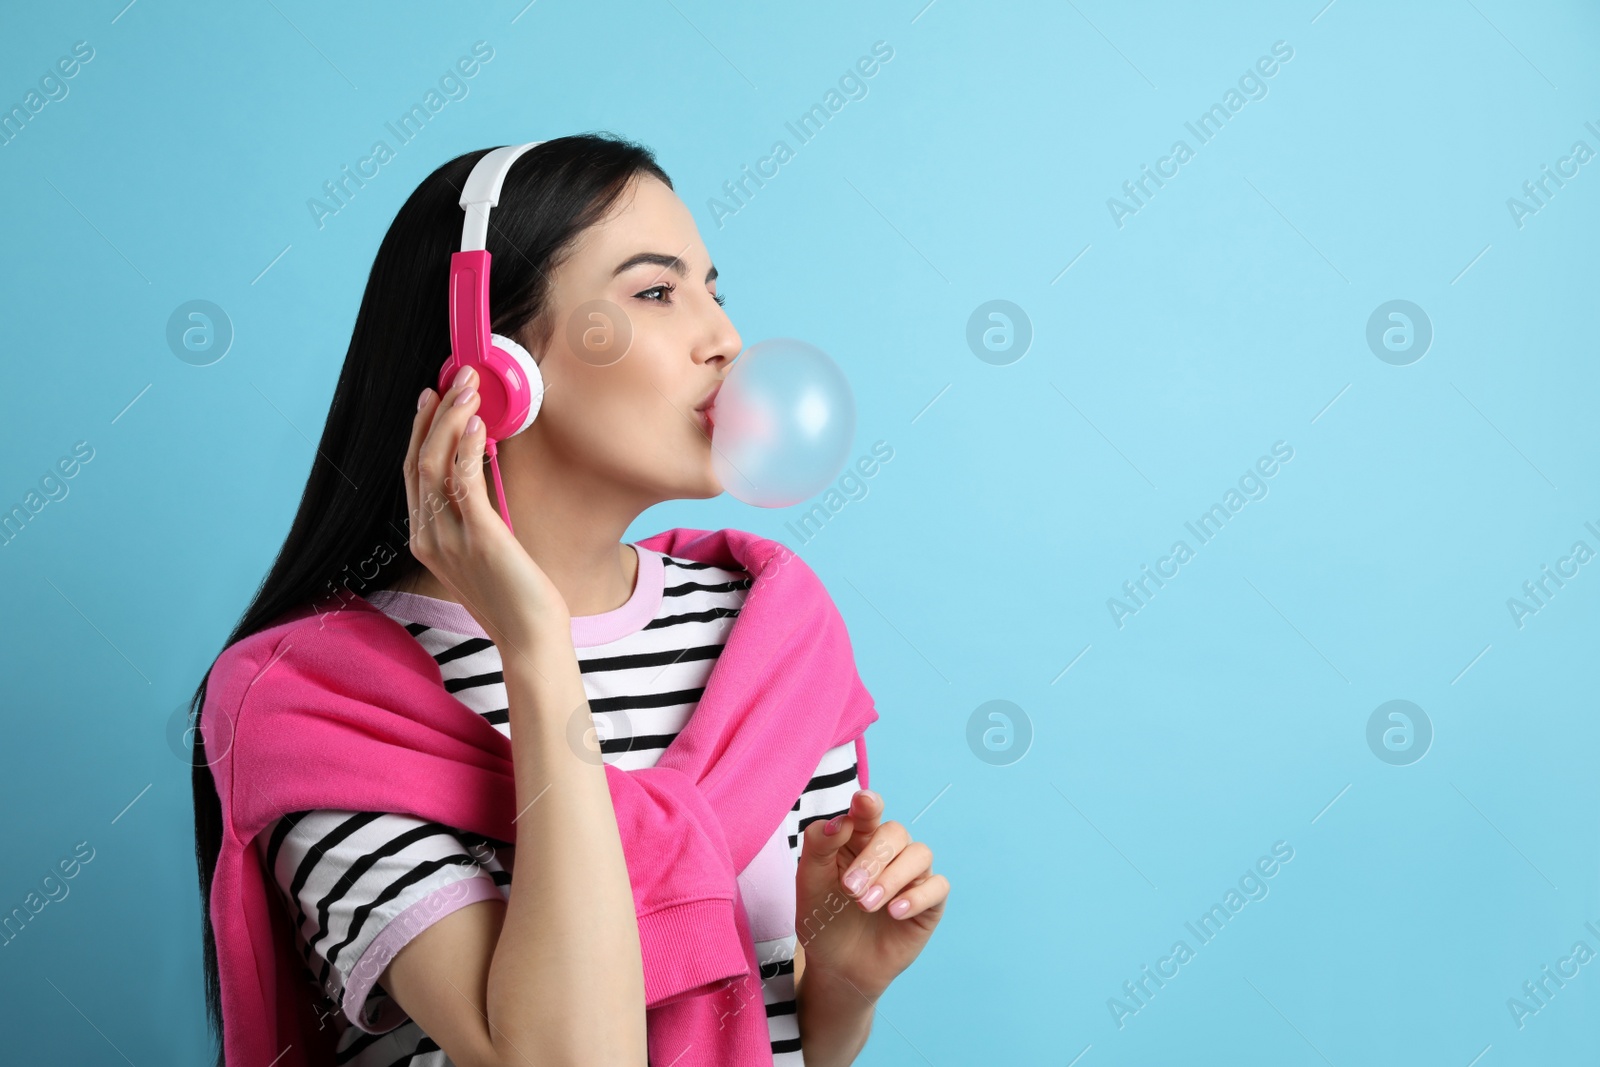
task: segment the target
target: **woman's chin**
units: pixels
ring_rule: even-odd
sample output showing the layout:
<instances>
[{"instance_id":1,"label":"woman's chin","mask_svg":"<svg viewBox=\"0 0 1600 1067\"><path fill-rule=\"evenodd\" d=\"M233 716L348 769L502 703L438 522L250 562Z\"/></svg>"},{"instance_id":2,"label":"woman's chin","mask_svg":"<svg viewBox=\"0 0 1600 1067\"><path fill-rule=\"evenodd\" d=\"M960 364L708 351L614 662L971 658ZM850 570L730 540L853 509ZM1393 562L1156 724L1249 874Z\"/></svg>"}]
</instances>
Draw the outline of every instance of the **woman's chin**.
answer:
<instances>
[{"instance_id":1,"label":"woman's chin","mask_svg":"<svg viewBox=\"0 0 1600 1067\"><path fill-rule=\"evenodd\" d=\"M708 462L701 481L701 490L698 494L700 498L713 498L722 494L726 489Z\"/></svg>"},{"instance_id":2,"label":"woman's chin","mask_svg":"<svg viewBox=\"0 0 1600 1067\"><path fill-rule=\"evenodd\" d=\"M724 493L724 487L707 459L699 468L672 480L661 494L661 499L707 499L716 497Z\"/></svg>"}]
</instances>

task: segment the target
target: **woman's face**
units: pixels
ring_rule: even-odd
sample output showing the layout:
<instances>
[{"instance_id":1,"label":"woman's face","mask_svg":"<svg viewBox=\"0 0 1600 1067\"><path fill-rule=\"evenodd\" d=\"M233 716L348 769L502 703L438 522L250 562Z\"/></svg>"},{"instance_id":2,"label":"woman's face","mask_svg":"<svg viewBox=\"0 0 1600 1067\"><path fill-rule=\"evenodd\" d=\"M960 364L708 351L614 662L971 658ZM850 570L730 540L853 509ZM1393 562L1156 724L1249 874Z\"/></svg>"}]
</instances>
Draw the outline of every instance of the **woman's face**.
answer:
<instances>
[{"instance_id":1,"label":"woman's face","mask_svg":"<svg viewBox=\"0 0 1600 1067\"><path fill-rule=\"evenodd\" d=\"M547 390L536 420L525 434L543 446L544 457L597 491L612 489L647 506L666 499L715 497L723 489L713 470L709 425L699 408L741 350L741 338L717 300L716 272L689 210L670 188L653 177L639 176L606 218L585 231L552 275L550 306L554 328L542 354L533 349Z\"/></svg>"}]
</instances>

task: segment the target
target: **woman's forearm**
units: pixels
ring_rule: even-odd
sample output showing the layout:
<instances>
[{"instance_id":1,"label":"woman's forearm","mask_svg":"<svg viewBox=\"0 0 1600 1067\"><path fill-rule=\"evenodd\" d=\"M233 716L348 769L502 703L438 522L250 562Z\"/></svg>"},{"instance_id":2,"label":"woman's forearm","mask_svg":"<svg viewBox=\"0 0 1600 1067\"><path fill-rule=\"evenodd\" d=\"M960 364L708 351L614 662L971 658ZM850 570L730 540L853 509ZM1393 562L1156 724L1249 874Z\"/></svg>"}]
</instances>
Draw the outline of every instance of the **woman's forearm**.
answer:
<instances>
[{"instance_id":1,"label":"woman's forearm","mask_svg":"<svg viewBox=\"0 0 1600 1067\"><path fill-rule=\"evenodd\" d=\"M855 1061L870 1035L876 1002L844 981L825 977L808 970L802 970L797 988L797 1020L801 1037L801 1046L807 1067L847 1067Z\"/></svg>"},{"instance_id":2,"label":"woman's forearm","mask_svg":"<svg viewBox=\"0 0 1600 1067\"><path fill-rule=\"evenodd\" d=\"M577 713L589 714L568 621L557 618L502 656L508 700L518 814L512 889L488 977L486 1005L493 1040L503 1062L517 1062L531 1048L541 1064L644 1064L646 1060L645 996L641 952L632 892L603 763L572 724Z\"/></svg>"}]
</instances>

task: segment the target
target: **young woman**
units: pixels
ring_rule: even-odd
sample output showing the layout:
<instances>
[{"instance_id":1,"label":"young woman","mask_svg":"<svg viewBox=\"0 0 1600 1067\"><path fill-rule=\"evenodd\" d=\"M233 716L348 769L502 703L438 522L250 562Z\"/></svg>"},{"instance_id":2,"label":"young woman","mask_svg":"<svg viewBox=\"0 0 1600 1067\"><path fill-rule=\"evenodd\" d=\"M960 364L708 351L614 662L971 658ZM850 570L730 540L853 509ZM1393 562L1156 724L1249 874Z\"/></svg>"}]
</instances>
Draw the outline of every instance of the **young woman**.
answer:
<instances>
[{"instance_id":1,"label":"young woman","mask_svg":"<svg viewBox=\"0 0 1600 1067\"><path fill-rule=\"evenodd\" d=\"M485 466L476 372L462 372L441 397L432 387L448 349L446 279L461 229L460 189L482 151L457 157L427 177L402 207L378 250L308 483L286 542L228 646L341 585L404 626L436 663L445 688L510 739L517 779L517 846L393 811L316 809L287 813L251 843L311 980L329 995L320 1009L342 1064L638 1064L646 1062L646 1010L633 896L603 767L577 757L568 732L575 707L602 739L600 759L623 770L651 767L691 717L752 584L752 575L620 540L640 512L663 500L717 496L706 407L741 347L692 217L647 149L605 135L545 141L513 163L490 221L492 331L518 340L538 361L547 394L533 424L498 448L508 528ZM796 913L828 920L755 943L773 1062L818 1067L852 1062L867 1038L876 997L916 958L942 915L949 883L931 870L932 851L883 815L882 798L861 789L856 744L828 749L772 842L794 869ZM224 1027L209 891L222 840L222 810L203 743L196 740L194 792L210 1018L219 1035ZM581 337L595 307L619 311L632 335L621 358L594 359ZM449 501L425 522L426 500Z\"/></svg>"}]
</instances>

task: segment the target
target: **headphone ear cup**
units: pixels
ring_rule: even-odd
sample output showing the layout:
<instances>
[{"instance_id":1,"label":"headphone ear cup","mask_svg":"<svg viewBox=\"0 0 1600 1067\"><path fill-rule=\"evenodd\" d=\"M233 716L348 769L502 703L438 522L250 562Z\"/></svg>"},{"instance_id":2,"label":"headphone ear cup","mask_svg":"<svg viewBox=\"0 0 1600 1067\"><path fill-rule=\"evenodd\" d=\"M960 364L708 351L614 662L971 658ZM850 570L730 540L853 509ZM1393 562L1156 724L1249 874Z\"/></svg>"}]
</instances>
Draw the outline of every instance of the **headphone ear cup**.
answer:
<instances>
[{"instance_id":1,"label":"headphone ear cup","mask_svg":"<svg viewBox=\"0 0 1600 1067\"><path fill-rule=\"evenodd\" d=\"M544 384L541 371L531 354L515 340L503 335L491 334L490 345L504 355L508 370L513 367L519 372L522 379L522 390L527 396L526 415L513 427L508 427L506 433L498 441L524 431L535 419L540 408L544 391ZM513 397L517 390L508 388L508 400L514 411L520 406Z\"/></svg>"}]
</instances>

